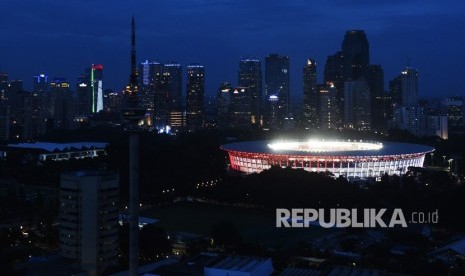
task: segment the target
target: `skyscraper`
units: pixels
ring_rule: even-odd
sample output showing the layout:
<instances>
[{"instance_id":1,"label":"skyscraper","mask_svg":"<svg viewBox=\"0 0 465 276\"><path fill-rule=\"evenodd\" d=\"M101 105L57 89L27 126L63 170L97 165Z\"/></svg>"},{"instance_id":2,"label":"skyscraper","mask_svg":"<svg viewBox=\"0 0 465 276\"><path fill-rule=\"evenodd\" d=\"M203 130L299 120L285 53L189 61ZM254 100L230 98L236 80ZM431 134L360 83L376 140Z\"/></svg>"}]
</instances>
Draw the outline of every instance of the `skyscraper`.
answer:
<instances>
[{"instance_id":1,"label":"skyscraper","mask_svg":"<svg viewBox=\"0 0 465 276\"><path fill-rule=\"evenodd\" d=\"M48 104L47 100L49 93L49 79L47 74L42 73L33 77L33 92L36 96L38 101L37 106L38 104L37 113L38 118L37 129L38 127L37 133L44 134L47 130L47 121L48 115L47 108Z\"/></svg>"},{"instance_id":2,"label":"skyscraper","mask_svg":"<svg viewBox=\"0 0 465 276\"><path fill-rule=\"evenodd\" d=\"M265 58L265 125L270 128L280 128L283 122L284 118L290 114L290 97L289 60L288 56L281 56L277 54L271 54ZM277 112L271 112L275 101L270 101L270 96L276 96L278 100Z\"/></svg>"},{"instance_id":3,"label":"skyscraper","mask_svg":"<svg viewBox=\"0 0 465 276\"><path fill-rule=\"evenodd\" d=\"M233 128L247 128L251 126L252 110L252 95L251 91L249 87L235 87L230 95L229 120L229 126Z\"/></svg>"},{"instance_id":4,"label":"skyscraper","mask_svg":"<svg viewBox=\"0 0 465 276\"><path fill-rule=\"evenodd\" d=\"M239 87L247 87L250 92L251 98L251 107L252 111L251 116L251 120L252 124L257 125L261 124L262 118L262 77L261 64L260 60L256 59L248 58L244 58L239 61L238 84Z\"/></svg>"},{"instance_id":5,"label":"skyscraper","mask_svg":"<svg viewBox=\"0 0 465 276\"><path fill-rule=\"evenodd\" d=\"M84 271L88 271L90 275L96 275L102 273L104 269L112 265L116 265L118 260L118 243L119 181L117 173L98 171L80 171L61 174L60 183L60 212L59 216L60 226L60 245L61 255L66 258L76 261Z\"/></svg>"},{"instance_id":6,"label":"skyscraper","mask_svg":"<svg viewBox=\"0 0 465 276\"><path fill-rule=\"evenodd\" d=\"M163 73L166 83L166 87L168 91L168 124L170 127L172 132L177 132L181 130L184 124L183 122L182 103L182 68L180 64L176 62L171 62L164 64Z\"/></svg>"},{"instance_id":7,"label":"skyscraper","mask_svg":"<svg viewBox=\"0 0 465 276\"><path fill-rule=\"evenodd\" d=\"M194 131L198 130L203 126L204 116L204 109L205 87L205 71L204 66L197 64L192 64L187 66L187 89L186 93L187 97L186 116L187 127L189 131Z\"/></svg>"},{"instance_id":8,"label":"skyscraper","mask_svg":"<svg viewBox=\"0 0 465 276\"><path fill-rule=\"evenodd\" d=\"M344 74L347 79L357 80L362 77L369 64L369 44L366 36L364 30L351 30L346 32L344 39L342 43L342 51L344 55Z\"/></svg>"},{"instance_id":9,"label":"skyscraper","mask_svg":"<svg viewBox=\"0 0 465 276\"><path fill-rule=\"evenodd\" d=\"M414 68L408 67L403 71L402 71L400 76L402 85L402 93L401 91L402 98L401 98L403 106L418 106L418 71Z\"/></svg>"},{"instance_id":10,"label":"skyscraper","mask_svg":"<svg viewBox=\"0 0 465 276\"><path fill-rule=\"evenodd\" d=\"M338 127L342 125L343 110L344 108L343 104L344 100L344 83L347 78L346 74L344 70L345 66L345 56L343 52L339 51L332 55L327 57L324 72L324 83L331 83L334 87L336 91L335 101L333 103L334 114L332 115L332 119L333 123L332 127Z\"/></svg>"},{"instance_id":11,"label":"skyscraper","mask_svg":"<svg viewBox=\"0 0 465 276\"><path fill-rule=\"evenodd\" d=\"M48 75L42 73L33 77L33 92L42 93L47 92L49 87Z\"/></svg>"},{"instance_id":12,"label":"skyscraper","mask_svg":"<svg viewBox=\"0 0 465 276\"><path fill-rule=\"evenodd\" d=\"M180 64L176 62L170 62L165 64L164 63L163 72L165 76L169 93L169 111L182 111L182 68Z\"/></svg>"},{"instance_id":13,"label":"skyscraper","mask_svg":"<svg viewBox=\"0 0 465 276\"><path fill-rule=\"evenodd\" d=\"M360 80L358 81L351 81L345 82L345 86L344 90L345 94L344 99L344 124L346 128L351 128L359 130L369 130L371 127L371 103L370 90L368 86L364 80Z\"/></svg>"},{"instance_id":14,"label":"skyscraper","mask_svg":"<svg viewBox=\"0 0 465 276\"><path fill-rule=\"evenodd\" d=\"M325 129L330 129L337 128L339 118L336 116L337 114L336 98L337 90L333 83L329 83L318 86L319 100L319 118L320 128Z\"/></svg>"},{"instance_id":15,"label":"skyscraper","mask_svg":"<svg viewBox=\"0 0 465 276\"><path fill-rule=\"evenodd\" d=\"M335 106L334 123L333 127L339 127L343 125L344 108L344 82L349 81L355 81L363 78L366 79L369 63L369 44L366 36L364 30L348 30L345 34L341 47L341 51L337 52L333 56L328 56L324 74L325 84L330 82L336 87L336 99Z\"/></svg>"},{"instance_id":16,"label":"skyscraper","mask_svg":"<svg viewBox=\"0 0 465 276\"><path fill-rule=\"evenodd\" d=\"M8 92L8 74L4 72L0 72L0 139L1 141L6 140L8 140L10 136L10 123L9 125L10 119L10 108L8 105L8 100L7 96Z\"/></svg>"},{"instance_id":17,"label":"skyscraper","mask_svg":"<svg viewBox=\"0 0 465 276\"><path fill-rule=\"evenodd\" d=\"M394 104L400 105L402 102L402 75L400 75L389 81L389 93Z\"/></svg>"},{"instance_id":18,"label":"skyscraper","mask_svg":"<svg viewBox=\"0 0 465 276\"><path fill-rule=\"evenodd\" d=\"M216 110L217 108L216 116L217 126L221 129L228 128L229 126L230 107L231 103L231 97L233 90L231 83L227 82L223 82L220 86L217 91L216 98Z\"/></svg>"},{"instance_id":19,"label":"skyscraper","mask_svg":"<svg viewBox=\"0 0 465 276\"><path fill-rule=\"evenodd\" d=\"M92 101L91 92L88 85L89 85L88 76L85 74L80 74L82 75L78 75L76 82L76 91L75 95L76 99L76 111L77 115L82 116L87 116L91 114L92 110Z\"/></svg>"},{"instance_id":20,"label":"skyscraper","mask_svg":"<svg viewBox=\"0 0 465 276\"><path fill-rule=\"evenodd\" d=\"M156 122L155 125L159 124L159 120L156 118L164 117L160 109L155 107L156 93L157 89L160 85L160 79L162 76L162 69L163 65L158 62L147 60L139 64L139 76L140 98L140 103L141 107L145 109L152 122Z\"/></svg>"},{"instance_id":21,"label":"skyscraper","mask_svg":"<svg viewBox=\"0 0 465 276\"><path fill-rule=\"evenodd\" d=\"M372 128L378 130L385 129L387 125L387 110L389 107L389 102L385 96L384 85L384 73L381 65L369 65L367 69L366 77L365 79L368 85L370 91L371 103Z\"/></svg>"},{"instance_id":22,"label":"skyscraper","mask_svg":"<svg viewBox=\"0 0 465 276\"><path fill-rule=\"evenodd\" d=\"M178 123L178 117L182 110L182 70L181 65L175 62L170 62L166 64L162 64L158 62L146 60L139 65L140 76L139 80L141 93L141 105L146 109L148 113L153 119L153 124L157 130L164 129L167 125L171 125L171 120L175 124L177 129L179 129Z\"/></svg>"},{"instance_id":23,"label":"skyscraper","mask_svg":"<svg viewBox=\"0 0 465 276\"><path fill-rule=\"evenodd\" d=\"M328 56L326 62L324 72L324 83L331 82L335 83L338 82L342 83L346 80L346 76L344 74L344 53L340 51L339 51L332 55Z\"/></svg>"},{"instance_id":24,"label":"skyscraper","mask_svg":"<svg viewBox=\"0 0 465 276\"><path fill-rule=\"evenodd\" d=\"M318 127L318 121L319 113L318 115L319 106L319 102L317 84L317 79L316 64L315 60L308 59L306 64L303 69L303 103L304 127L308 129L309 128L314 128Z\"/></svg>"},{"instance_id":25,"label":"skyscraper","mask_svg":"<svg viewBox=\"0 0 465 276\"><path fill-rule=\"evenodd\" d=\"M91 108L91 113L97 113L103 109L103 65L99 64L92 64L90 68L87 69L88 81L88 87L90 88Z\"/></svg>"},{"instance_id":26,"label":"skyscraper","mask_svg":"<svg viewBox=\"0 0 465 276\"><path fill-rule=\"evenodd\" d=\"M3 72L0 72L0 106L5 109L8 104L8 74Z\"/></svg>"},{"instance_id":27,"label":"skyscraper","mask_svg":"<svg viewBox=\"0 0 465 276\"><path fill-rule=\"evenodd\" d=\"M64 78L56 78L51 81L50 85L49 94L49 105L52 116L48 118L53 118L53 125L55 129L68 129L71 127L74 116L75 115L74 100L73 96L69 88L70 86L68 81Z\"/></svg>"}]
</instances>

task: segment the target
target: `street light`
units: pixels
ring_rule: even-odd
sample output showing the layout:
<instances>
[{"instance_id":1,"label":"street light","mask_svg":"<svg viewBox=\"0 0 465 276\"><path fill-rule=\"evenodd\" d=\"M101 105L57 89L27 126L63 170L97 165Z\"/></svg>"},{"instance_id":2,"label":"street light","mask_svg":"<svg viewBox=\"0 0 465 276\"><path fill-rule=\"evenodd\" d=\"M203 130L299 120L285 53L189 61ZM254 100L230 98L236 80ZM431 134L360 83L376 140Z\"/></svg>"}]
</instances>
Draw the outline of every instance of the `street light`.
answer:
<instances>
[{"instance_id":1,"label":"street light","mask_svg":"<svg viewBox=\"0 0 465 276\"><path fill-rule=\"evenodd\" d=\"M443 164L444 168L446 165L446 161L445 160L446 156L445 155L441 156L443 157Z\"/></svg>"},{"instance_id":2,"label":"street light","mask_svg":"<svg viewBox=\"0 0 465 276\"><path fill-rule=\"evenodd\" d=\"M431 166L434 167L434 153L429 154L431 155Z\"/></svg>"},{"instance_id":3,"label":"street light","mask_svg":"<svg viewBox=\"0 0 465 276\"><path fill-rule=\"evenodd\" d=\"M448 159L449 166L449 170L451 173L451 165L453 161L453 159Z\"/></svg>"}]
</instances>

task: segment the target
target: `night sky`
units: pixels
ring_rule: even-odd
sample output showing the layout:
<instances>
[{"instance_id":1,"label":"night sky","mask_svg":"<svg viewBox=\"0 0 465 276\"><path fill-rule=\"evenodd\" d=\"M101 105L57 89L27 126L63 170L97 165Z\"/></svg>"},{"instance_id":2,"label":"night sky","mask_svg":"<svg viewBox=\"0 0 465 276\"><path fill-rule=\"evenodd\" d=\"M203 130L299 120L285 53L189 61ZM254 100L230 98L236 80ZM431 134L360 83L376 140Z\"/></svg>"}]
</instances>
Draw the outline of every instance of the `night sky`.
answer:
<instances>
[{"instance_id":1,"label":"night sky","mask_svg":"<svg viewBox=\"0 0 465 276\"><path fill-rule=\"evenodd\" d=\"M74 87L76 76L92 63L102 63L104 67L104 87L119 90L128 82L130 55L130 16L135 15L137 30L137 61L149 59L161 62L176 61L184 66L190 63L202 63L206 68L206 80L207 94L213 94L221 82L229 81L237 85L237 71L239 59L244 56L259 57L264 64L264 57L271 52L290 56L291 65L291 93L294 98L302 96L302 68L309 56L317 60L319 78L321 82L326 57L339 50L346 30L355 29L365 29L370 45L370 63L383 65L386 87L389 80L398 75L408 63L419 70L420 82L420 96L431 97L449 95L465 95L465 1L459 0L395 0L385 1L363 0L290 0L286 1L258 0L211 1L207 0L148 0L128 1L70 0L66 1L50 0L0 0L0 70L9 73L11 79L23 79L27 90L32 90L32 76L44 71L51 77L66 77Z\"/></svg>"}]
</instances>

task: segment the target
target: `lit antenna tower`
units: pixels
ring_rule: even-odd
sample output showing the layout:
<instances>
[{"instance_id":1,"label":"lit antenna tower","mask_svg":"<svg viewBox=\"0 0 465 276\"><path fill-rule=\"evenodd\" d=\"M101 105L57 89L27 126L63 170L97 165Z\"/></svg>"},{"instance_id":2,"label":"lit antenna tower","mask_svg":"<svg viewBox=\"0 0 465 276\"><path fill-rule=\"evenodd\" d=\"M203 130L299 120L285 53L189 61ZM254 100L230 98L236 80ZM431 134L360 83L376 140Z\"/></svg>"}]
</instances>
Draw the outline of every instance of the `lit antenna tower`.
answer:
<instances>
[{"instance_id":1,"label":"lit antenna tower","mask_svg":"<svg viewBox=\"0 0 465 276\"><path fill-rule=\"evenodd\" d=\"M139 132L139 123L143 118L145 113L144 109L139 107L137 80L138 76L136 64L135 33L135 24L134 17L132 17L131 30L131 69L130 80L124 92L125 106L122 110L122 114L126 122L126 130L130 133L129 138L129 219L130 227L129 250L129 274L133 276L138 275L138 241L139 221L138 217L139 199L139 177L138 173L139 167Z\"/></svg>"}]
</instances>

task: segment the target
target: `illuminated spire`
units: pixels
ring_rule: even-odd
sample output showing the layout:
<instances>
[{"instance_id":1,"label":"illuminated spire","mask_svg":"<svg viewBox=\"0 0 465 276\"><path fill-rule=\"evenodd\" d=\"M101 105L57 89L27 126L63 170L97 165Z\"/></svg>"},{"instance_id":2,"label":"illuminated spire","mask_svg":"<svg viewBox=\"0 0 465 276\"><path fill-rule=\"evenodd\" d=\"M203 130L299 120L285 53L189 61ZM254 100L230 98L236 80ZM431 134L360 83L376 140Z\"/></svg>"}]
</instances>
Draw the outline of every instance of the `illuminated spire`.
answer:
<instances>
[{"instance_id":1,"label":"illuminated spire","mask_svg":"<svg viewBox=\"0 0 465 276\"><path fill-rule=\"evenodd\" d=\"M131 93L137 93L137 76L138 76L136 64L136 56L135 27L135 23L134 16L132 17L131 28L131 66L130 85L133 90Z\"/></svg>"},{"instance_id":2,"label":"illuminated spire","mask_svg":"<svg viewBox=\"0 0 465 276\"><path fill-rule=\"evenodd\" d=\"M137 129L137 124L141 121L145 114L145 109L140 107L139 108L138 89L137 81L138 79L138 74L136 64L136 58L135 35L135 22L134 17L132 17L131 26L131 66L129 83L126 87L124 92L125 98L125 103L126 107L122 109L123 116L126 120L128 124L127 129Z\"/></svg>"}]
</instances>

